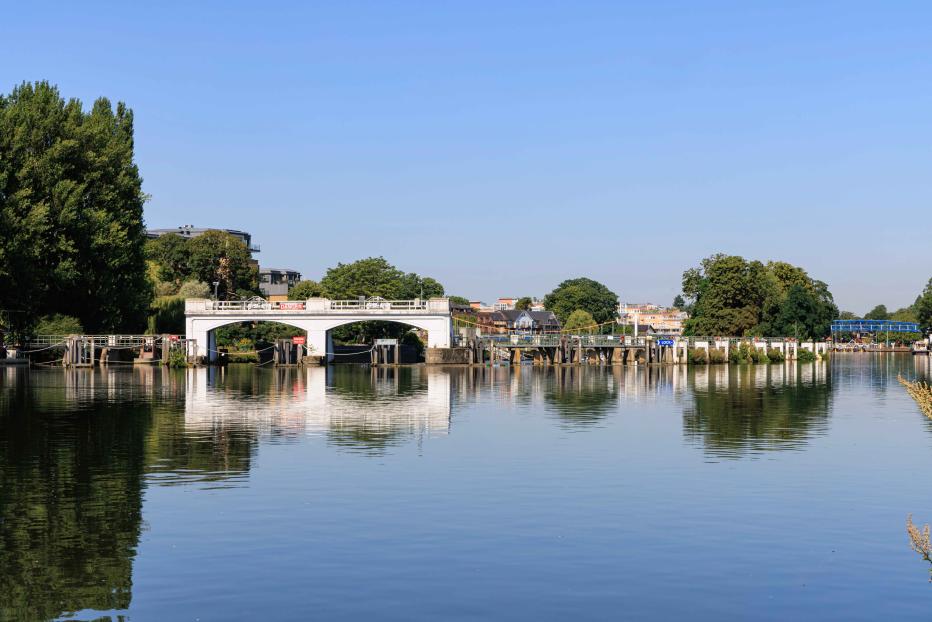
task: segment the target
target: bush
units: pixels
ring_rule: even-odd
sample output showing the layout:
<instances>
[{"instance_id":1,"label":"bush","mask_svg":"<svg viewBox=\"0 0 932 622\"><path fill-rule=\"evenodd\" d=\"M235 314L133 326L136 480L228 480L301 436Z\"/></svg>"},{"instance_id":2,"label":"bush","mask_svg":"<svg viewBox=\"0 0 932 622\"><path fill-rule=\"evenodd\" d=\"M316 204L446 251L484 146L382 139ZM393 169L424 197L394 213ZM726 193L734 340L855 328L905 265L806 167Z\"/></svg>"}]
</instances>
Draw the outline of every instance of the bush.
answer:
<instances>
[{"instance_id":1,"label":"bush","mask_svg":"<svg viewBox=\"0 0 932 622\"><path fill-rule=\"evenodd\" d=\"M185 298L208 298L210 295L210 289L207 283L196 281L185 281L178 290L178 296Z\"/></svg>"},{"instance_id":2,"label":"bush","mask_svg":"<svg viewBox=\"0 0 932 622\"><path fill-rule=\"evenodd\" d=\"M785 361L785 355L779 350L775 348L770 348L767 352L767 356L770 361L776 363Z\"/></svg>"},{"instance_id":3,"label":"bush","mask_svg":"<svg viewBox=\"0 0 932 622\"><path fill-rule=\"evenodd\" d=\"M173 368L183 368L188 367L188 364L184 349L177 348L170 351L167 363L168 367Z\"/></svg>"},{"instance_id":4,"label":"bush","mask_svg":"<svg viewBox=\"0 0 932 622\"><path fill-rule=\"evenodd\" d=\"M78 335L83 334L84 330L80 320L74 317L61 314L54 314L41 317L35 329L36 334L41 335Z\"/></svg>"},{"instance_id":5,"label":"bush","mask_svg":"<svg viewBox=\"0 0 932 622\"><path fill-rule=\"evenodd\" d=\"M729 348L728 359L730 364L738 364L741 362L739 349L733 346Z\"/></svg>"},{"instance_id":6,"label":"bush","mask_svg":"<svg viewBox=\"0 0 932 622\"><path fill-rule=\"evenodd\" d=\"M747 364L754 362L754 356L753 351L749 343L743 342L736 348L738 363Z\"/></svg>"},{"instance_id":7,"label":"bush","mask_svg":"<svg viewBox=\"0 0 932 622\"><path fill-rule=\"evenodd\" d=\"M726 356L723 350L715 348L709 351L708 363L713 364L721 364L726 363L730 360Z\"/></svg>"},{"instance_id":8,"label":"bush","mask_svg":"<svg viewBox=\"0 0 932 622\"><path fill-rule=\"evenodd\" d=\"M752 356L754 363L761 364L769 363L770 360L766 351L762 349L757 348L753 348Z\"/></svg>"},{"instance_id":9,"label":"bush","mask_svg":"<svg viewBox=\"0 0 932 622\"><path fill-rule=\"evenodd\" d=\"M813 362L816 360L816 355L809 350L803 349L799 349L797 355L797 360L804 363Z\"/></svg>"},{"instance_id":10,"label":"bush","mask_svg":"<svg viewBox=\"0 0 932 622\"><path fill-rule=\"evenodd\" d=\"M698 365L704 365L708 363L708 357L705 349L688 349L688 363Z\"/></svg>"}]
</instances>

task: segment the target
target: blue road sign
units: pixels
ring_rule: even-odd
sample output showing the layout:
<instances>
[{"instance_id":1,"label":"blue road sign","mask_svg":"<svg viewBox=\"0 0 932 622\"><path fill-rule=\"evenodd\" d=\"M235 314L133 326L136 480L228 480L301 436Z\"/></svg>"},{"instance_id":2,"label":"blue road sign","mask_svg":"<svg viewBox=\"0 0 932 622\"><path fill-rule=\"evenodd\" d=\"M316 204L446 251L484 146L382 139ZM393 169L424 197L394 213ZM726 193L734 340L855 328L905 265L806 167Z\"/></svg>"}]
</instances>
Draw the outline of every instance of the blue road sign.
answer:
<instances>
[{"instance_id":1,"label":"blue road sign","mask_svg":"<svg viewBox=\"0 0 932 622\"><path fill-rule=\"evenodd\" d=\"M670 339L659 339L657 343L661 346L673 346L674 344L674 340Z\"/></svg>"}]
</instances>

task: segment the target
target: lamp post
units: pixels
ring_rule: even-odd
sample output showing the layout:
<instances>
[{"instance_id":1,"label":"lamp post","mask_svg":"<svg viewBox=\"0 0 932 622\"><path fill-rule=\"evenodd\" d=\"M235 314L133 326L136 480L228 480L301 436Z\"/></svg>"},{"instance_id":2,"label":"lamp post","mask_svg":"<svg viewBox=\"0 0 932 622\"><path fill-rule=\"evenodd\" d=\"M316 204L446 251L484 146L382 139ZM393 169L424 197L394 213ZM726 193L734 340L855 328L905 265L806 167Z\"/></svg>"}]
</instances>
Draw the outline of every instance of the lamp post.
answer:
<instances>
[{"instance_id":1,"label":"lamp post","mask_svg":"<svg viewBox=\"0 0 932 622\"><path fill-rule=\"evenodd\" d=\"M218 290L220 282L219 281L215 281L212 283L214 287L214 300L218 300Z\"/></svg>"}]
</instances>

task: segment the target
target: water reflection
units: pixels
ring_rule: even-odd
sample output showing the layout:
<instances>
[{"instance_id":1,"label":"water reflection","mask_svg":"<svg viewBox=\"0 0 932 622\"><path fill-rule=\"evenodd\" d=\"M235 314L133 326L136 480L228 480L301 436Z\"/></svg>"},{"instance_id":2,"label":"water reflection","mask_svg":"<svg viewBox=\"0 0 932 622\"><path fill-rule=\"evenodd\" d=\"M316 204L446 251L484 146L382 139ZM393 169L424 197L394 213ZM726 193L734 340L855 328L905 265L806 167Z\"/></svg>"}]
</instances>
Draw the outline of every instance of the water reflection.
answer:
<instances>
[{"instance_id":1,"label":"water reflection","mask_svg":"<svg viewBox=\"0 0 932 622\"><path fill-rule=\"evenodd\" d=\"M447 433L450 427L451 401L450 376L444 372L423 368L404 368L313 367L304 369L255 370L251 368L223 370L188 370L184 423L187 435L222 438L228 434L249 436L253 441L260 436L283 442L308 435L325 436L330 444L352 451L378 453L404 442Z\"/></svg>"},{"instance_id":2,"label":"water reflection","mask_svg":"<svg viewBox=\"0 0 932 622\"><path fill-rule=\"evenodd\" d=\"M867 356L836 363L704 367L480 368L360 368L259 369L248 367L172 371L161 368L33 371L0 368L0 619L48 619L73 611L124 612L131 606L133 562L142 530L143 496L148 486L169 486L161 494L261 485L256 476L259 454L270 445L305 443L355 455L352 462L363 469L373 455L384 458L403 451L418 452L428 439L453 433L453 423L483 423L482 434L517 434L524 440L581 431L570 446L585 451L585 435L611 440L611 424L627 417L657 424L640 428L649 433L667 433L677 448L685 438L690 453L700 452L713 459L757 457L766 452L801 449L828 429L833 389L864 384L883 389L898 371L910 376L929 375L930 358ZM479 413L507 416L515 411L526 417L501 428L497 419L469 419ZM611 442L623 445L623 434Z\"/></svg>"},{"instance_id":3,"label":"water reflection","mask_svg":"<svg viewBox=\"0 0 932 622\"><path fill-rule=\"evenodd\" d=\"M137 399L135 387L123 387L119 402L85 387L89 374L48 375L34 385L25 373L0 374L0 620L33 620L54 618L64 612L92 609L101 611L124 610L131 604L132 563L142 526L142 495L146 440L151 428L151 406ZM73 401L74 409L62 408Z\"/></svg>"},{"instance_id":4,"label":"water reflection","mask_svg":"<svg viewBox=\"0 0 932 622\"><path fill-rule=\"evenodd\" d=\"M811 437L826 434L830 403L831 383L826 362L807 364L711 366L692 369L692 401L684 408L683 425L685 438L701 444L709 456L720 458L739 458L767 451L800 449Z\"/></svg>"}]
</instances>

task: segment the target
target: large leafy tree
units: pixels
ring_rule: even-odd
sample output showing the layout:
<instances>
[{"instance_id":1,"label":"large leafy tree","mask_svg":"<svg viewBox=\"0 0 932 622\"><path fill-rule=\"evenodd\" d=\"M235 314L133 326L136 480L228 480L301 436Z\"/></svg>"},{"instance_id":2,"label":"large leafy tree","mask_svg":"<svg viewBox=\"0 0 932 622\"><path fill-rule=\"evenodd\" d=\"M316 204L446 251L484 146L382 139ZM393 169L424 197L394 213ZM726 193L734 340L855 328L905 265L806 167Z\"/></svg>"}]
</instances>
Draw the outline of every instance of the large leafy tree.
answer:
<instances>
[{"instance_id":1,"label":"large leafy tree","mask_svg":"<svg viewBox=\"0 0 932 622\"><path fill-rule=\"evenodd\" d=\"M289 300L305 300L309 298L314 298L321 297L323 291L321 285L315 281L311 280L302 280L295 285L288 293Z\"/></svg>"},{"instance_id":2,"label":"large leafy tree","mask_svg":"<svg viewBox=\"0 0 932 622\"><path fill-rule=\"evenodd\" d=\"M444 289L441 283L430 277L423 277L414 273L404 273L382 257L370 257L347 264L340 263L336 266L329 269L319 283L325 296L331 299L349 299L378 297L400 300L444 296ZM401 338L411 327L401 324L389 322L360 322L334 329L333 334L338 341L349 342L366 342L374 338L386 337L391 338Z\"/></svg>"},{"instance_id":3,"label":"large leafy tree","mask_svg":"<svg viewBox=\"0 0 932 622\"><path fill-rule=\"evenodd\" d=\"M604 323L614 320L617 314L618 302L618 296L603 284L588 278L583 277L562 281L555 290L545 296L543 301L545 308L553 312L564 324L572 313L578 309L588 312L597 323Z\"/></svg>"},{"instance_id":4,"label":"large leafy tree","mask_svg":"<svg viewBox=\"0 0 932 622\"><path fill-rule=\"evenodd\" d=\"M0 292L0 308L17 310L27 326L40 316L61 312L78 318L87 331L137 331L143 328L151 294L144 257L143 195L139 171L133 160L133 112L121 102L114 108L107 99L99 98L87 112L77 99L64 100L56 87L44 82L18 85L9 96L0 96Z\"/></svg>"},{"instance_id":5,"label":"large leafy tree","mask_svg":"<svg viewBox=\"0 0 932 622\"><path fill-rule=\"evenodd\" d=\"M515 309L520 310L529 310L533 303L532 298L525 296L518 299L515 303Z\"/></svg>"},{"instance_id":6,"label":"large leafy tree","mask_svg":"<svg viewBox=\"0 0 932 622\"><path fill-rule=\"evenodd\" d=\"M373 297L377 296L388 299L405 299L439 297L444 295L444 287L433 278L420 276L414 273L404 273L382 257L370 257L347 264L340 263L328 270L320 283L326 296L332 299L354 299L360 297Z\"/></svg>"},{"instance_id":7,"label":"large leafy tree","mask_svg":"<svg viewBox=\"0 0 932 622\"><path fill-rule=\"evenodd\" d=\"M913 306L913 310L922 330L926 333L932 332L932 279L930 279L922 292L916 300Z\"/></svg>"},{"instance_id":8,"label":"large leafy tree","mask_svg":"<svg viewBox=\"0 0 932 622\"><path fill-rule=\"evenodd\" d=\"M190 256L187 239L175 234L167 234L147 241L145 249L147 259L155 262L158 266L158 276L160 280L173 283L179 285L191 275Z\"/></svg>"},{"instance_id":9,"label":"large leafy tree","mask_svg":"<svg viewBox=\"0 0 932 622\"><path fill-rule=\"evenodd\" d=\"M687 270L683 276L683 295L690 300L691 317L685 325L686 334L725 335L793 335L794 331L804 337L822 337L828 334L830 322L839 313L826 284L812 278L801 268L782 262L747 261L743 257L718 254L704 259L699 267Z\"/></svg>"},{"instance_id":10,"label":"large leafy tree","mask_svg":"<svg viewBox=\"0 0 932 622\"><path fill-rule=\"evenodd\" d=\"M258 269L245 243L234 235L218 230L209 230L187 242L188 254L188 266L192 277L208 284L218 283L217 296L221 299L228 299L246 293L256 293L258 285Z\"/></svg>"},{"instance_id":11,"label":"large leafy tree","mask_svg":"<svg viewBox=\"0 0 932 622\"><path fill-rule=\"evenodd\" d=\"M563 329L568 332L584 330L588 332L594 330L595 320L586 310L579 309L572 312L568 317L566 321L563 325Z\"/></svg>"},{"instance_id":12,"label":"large leafy tree","mask_svg":"<svg viewBox=\"0 0 932 622\"><path fill-rule=\"evenodd\" d=\"M889 313L885 305L881 304L876 306L867 313L864 317L865 319L876 320L884 320L889 319Z\"/></svg>"}]
</instances>

